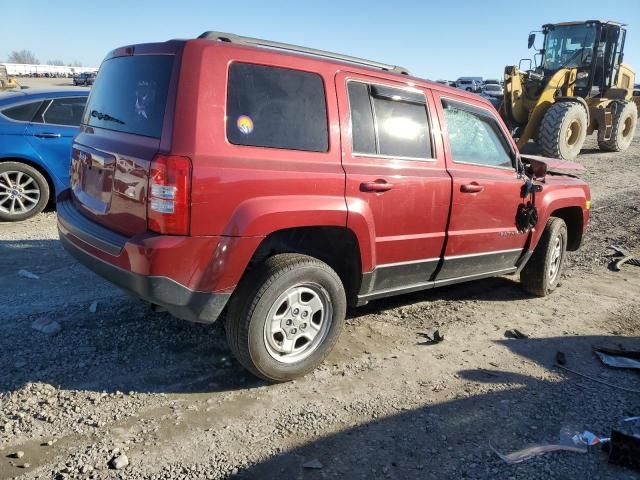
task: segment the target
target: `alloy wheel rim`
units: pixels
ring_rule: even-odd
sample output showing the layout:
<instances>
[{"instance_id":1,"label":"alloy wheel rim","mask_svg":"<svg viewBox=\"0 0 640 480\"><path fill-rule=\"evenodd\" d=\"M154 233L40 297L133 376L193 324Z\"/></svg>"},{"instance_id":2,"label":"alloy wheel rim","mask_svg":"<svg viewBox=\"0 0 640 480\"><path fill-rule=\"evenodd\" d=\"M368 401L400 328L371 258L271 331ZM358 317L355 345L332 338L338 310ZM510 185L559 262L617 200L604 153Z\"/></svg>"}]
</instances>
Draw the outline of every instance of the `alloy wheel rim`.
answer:
<instances>
[{"instance_id":1,"label":"alloy wheel rim","mask_svg":"<svg viewBox=\"0 0 640 480\"><path fill-rule=\"evenodd\" d=\"M281 294L272 305L266 319L264 329L264 339L266 348L271 357L282 363L294 363L308 358L322 343L326 337L330 328L333 316L332 307L328 292L320 285L312 283L307 283L291 287Z\"/></svg>"},{"instance_id":2,"label":"alloy wheel rim","mask_svg":"<svg viewBox=\"0 0 640 480\"><path fill-rule=\"evenodd\" d=\"M580 136L581 132L581 125L579 121L574 120L569 126L566 133L566 141L569 146L574 146L577 142Z\"/></svg>"},{"instance_id":3,"label":"alloy wheel rim","mask_svg":"<svg viewBox=\"0 0 640 480\"><path fill-rule=\"evenodd\" d=\"M20 215L28 212L35 208L39 201L41 194L40 189L36 181L29 174L18 171L7 171L0 174L0 212L11 215Z\"/></svg>"},{"instance_id":4,"label":"alloy wheel rim","mask_svg":"<svg viewBox=\"0 0 640 480\"><path fill-rule=\"evenodd\" d=\"M554 282L557 276L559 271L562 258L562 240L561 236L558 236L554 244L551 254L551 259L549 271L549 278L551 282Z\"/></svg>"},{"instance_id":5,"label":"alloy wheel rim","mask_svg":"<svg viewBox=\"0 0 640 480\"><path fill-rule=\"evenodd\" d=\"M623 125L622 137L626 138L630 135L631 131L632 131L633 119L630 115L625 120Z\"/></svg>"}]
</instances>

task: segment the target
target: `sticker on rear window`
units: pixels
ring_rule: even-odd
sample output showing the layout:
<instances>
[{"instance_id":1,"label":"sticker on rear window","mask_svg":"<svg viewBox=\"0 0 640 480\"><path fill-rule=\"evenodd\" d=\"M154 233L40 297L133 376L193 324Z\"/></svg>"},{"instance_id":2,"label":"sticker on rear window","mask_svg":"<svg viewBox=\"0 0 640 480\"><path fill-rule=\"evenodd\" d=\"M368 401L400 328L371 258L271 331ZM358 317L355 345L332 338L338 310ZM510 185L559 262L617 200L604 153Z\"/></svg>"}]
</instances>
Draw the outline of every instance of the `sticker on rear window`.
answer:
<instances>
[{"instance_id":1,"label":"sticker on rear window","mask_svg":"<svg viewBox=\"0 0 640 480\"><path fill-rule=\"evenodd\" d=\"M254 126L252 119L248 116L242 115L237 118L237 127L240 132L246 135L252 133Z\"/></svg>"}]
</instances>

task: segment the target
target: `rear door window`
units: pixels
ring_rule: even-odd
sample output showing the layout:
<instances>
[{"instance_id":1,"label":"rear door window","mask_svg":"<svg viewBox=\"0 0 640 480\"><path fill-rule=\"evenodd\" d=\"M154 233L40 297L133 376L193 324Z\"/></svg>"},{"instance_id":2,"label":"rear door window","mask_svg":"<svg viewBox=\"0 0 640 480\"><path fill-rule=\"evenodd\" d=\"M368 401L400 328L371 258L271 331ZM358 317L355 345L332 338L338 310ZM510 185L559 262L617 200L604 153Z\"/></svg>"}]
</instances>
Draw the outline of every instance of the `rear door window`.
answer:
<instances>
[{"instance_id":1,"label":"rear door window","mask_svg":"<svg viewBox=\"0 0 640 480\"><path fill-rule=\"evenodd\" d=\"M349 81L348 89L353 148L353 154L377 155L400 158L415 159L432 159L431 137L425 97L421 92L410 90Z\"/></svg>"},{"instance_id":2,"label":"rear door window","mask_svg":"<svg viewBox=\"0 0 640 480\"><path fill-rule=\"evenodd\" d=\"M2 110L2 114L9 118L13 120L21 121L30 122L40 107L42 103L42 101L33 102L24 104Z\"/></svg>"},{"instance_id":3,"label":"rear door window","mask_svg":"<svg viewBox=\"0 0 640 480\"><path fill-rule=\"evenodd\" d=\"M319 152L328 151L328 130L325 91L322 79L318 74L289 69L250 64L236 63L229 68L226 135L231 144Z\"/></svg>"},{"instance_id":4,"label":"rear door window","mask_svg":"<svg viewBox=\"0 0 640 480\"><path fill-rule=\"evenodd\" d=\"M91 126L157 138L161 136L170 78L174 59L174 55L135 55L123 57L117 57L106 60L101 66L89 98L89 102L82 122Z\"/></svg>"},{"instance_id":5,"label":"rear door window","mask_svg":"<svg viewBox=\"0 0 640 480\"><path fill-rule=\"evenodd\" d=\"M39 118L35 118L34 122L58 125L73 126L79 126L81 122L86 102L86 98L78 97L73 98L63 98L53 99L49 105L42 113L38 113Z\"/></svg>"}]
</instances>

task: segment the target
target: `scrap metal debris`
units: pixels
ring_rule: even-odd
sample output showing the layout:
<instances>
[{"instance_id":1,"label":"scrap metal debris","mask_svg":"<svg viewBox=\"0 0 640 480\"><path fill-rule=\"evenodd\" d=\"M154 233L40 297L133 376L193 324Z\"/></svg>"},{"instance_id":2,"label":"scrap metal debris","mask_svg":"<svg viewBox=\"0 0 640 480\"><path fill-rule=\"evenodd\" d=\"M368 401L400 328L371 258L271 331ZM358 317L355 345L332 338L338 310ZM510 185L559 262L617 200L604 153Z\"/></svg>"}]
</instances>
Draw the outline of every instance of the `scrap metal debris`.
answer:
<instances>
[{"instance_id":1,"label":"scrap metal debris","mask_svg":"<svg viewBox=\"0 0 640 480\"><path fill-rule=\"evenodd\" d=\"M515 329L507 330L504 334L506 338L521 339L525 339L529 338L529 336L519 330L514 328Z\"/></svg>"},{"instance_id":2,"label":"scrap metal debris","mask_svg":"<svg viewBox=\"0 0 640 480\"><path fill-rule=\"evenodd\" d=\"M419 345L435 345L445 340L444 336L440 334L439 330L435 330L435 331L432 336L426 333L419 333L417 334L426 339L427 340L418 344Z\"/></svg>"},{"instance_id":3,"label":"scrap metal debris","mask_svg":"<svg viewBox=\"0 0 640 480\"><path fill-rule=\"evenodd\" d=\"M640 266L640 259L635 258L628 249L617 245L612 245L608 248L614 251L612 254L608 255L611 259L609 266L610 269L614 271L620 271L622 265L626 263L631 265Z\"/></svg>"},{"instance_id":4,"label":"scrap metal debris","mask_svg":"<svg viewBox=\"0 0 640 480\"><path fill-rule=\"evenodd\" d=\"M594 352L606 366L618 368L623 368L640 369L640 351L636 350L629 350L615 349L603 347L594 347Z\"/></svg>"}]
</instances>

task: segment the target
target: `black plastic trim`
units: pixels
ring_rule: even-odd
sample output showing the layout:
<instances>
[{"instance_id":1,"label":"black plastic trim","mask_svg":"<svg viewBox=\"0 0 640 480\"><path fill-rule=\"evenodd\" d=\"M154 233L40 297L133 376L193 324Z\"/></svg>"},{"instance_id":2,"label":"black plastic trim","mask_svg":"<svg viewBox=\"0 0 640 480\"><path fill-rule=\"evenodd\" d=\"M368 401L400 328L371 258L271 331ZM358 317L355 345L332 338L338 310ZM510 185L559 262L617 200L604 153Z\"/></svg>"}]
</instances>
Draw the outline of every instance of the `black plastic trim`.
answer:
<instances>
[{"instance_id":1,"label":"black plastic trim","mask_svg":"<svg viewBox=\"0 0 640 480\"><path fill-rule=\"evenodd\" d=\"M430 280L440 261L438 257L419 261L407 262L403 262L392 264L386 264L378 265L372 273L372 284L370 288L371 291L376 291L402 287L408 285L426 282Z\"/></svg>"},{"instance_id":2,"label":"black plastic trim","mask_svg":"<svg viewBox=\"0 0 640 480\"><path fill-rule=\"evenodd\" d=\"M452 279L506 269L514 267L523 252L521 248L512 250L489 252L484 253L449 257L445 257L442 267L436 278L437 281L443 280Z\"/></svg>"},{"instance_id":3,"label":"black plastic trim","mask_svg":"<svg viewBox=\"0 0 640 480\"><path fill-rule=\"evenodd\" d=\"M516 266L508 268L489 272L478 273L466 276L435 281L429 281L386 290L375 291L370 293L358 295L358 300L357 305L360 306L365 304L371 300L409 293L424 290L470 281L493 277L501 275L512 274L516 272Z\"/></svg>"}]
</instances>

